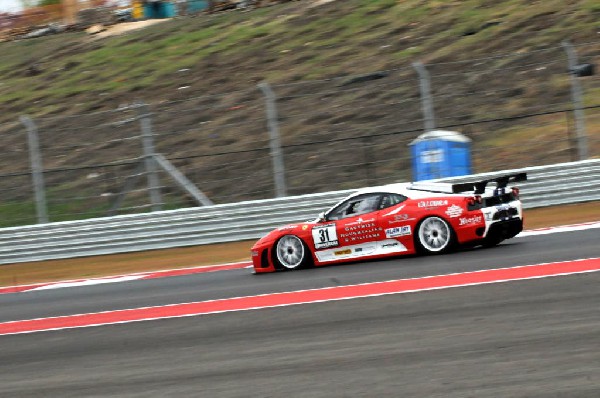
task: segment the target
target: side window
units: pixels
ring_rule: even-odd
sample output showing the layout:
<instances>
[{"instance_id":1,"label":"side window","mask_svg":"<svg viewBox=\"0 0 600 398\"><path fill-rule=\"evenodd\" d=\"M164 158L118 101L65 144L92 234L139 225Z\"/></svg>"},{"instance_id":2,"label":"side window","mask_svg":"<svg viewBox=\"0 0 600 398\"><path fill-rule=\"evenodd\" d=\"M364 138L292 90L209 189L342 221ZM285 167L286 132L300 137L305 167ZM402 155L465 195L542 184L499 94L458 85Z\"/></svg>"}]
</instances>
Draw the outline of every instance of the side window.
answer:
<instances>
[{"instance_id":1,"label":"side window","mask_svg":"<svg viewBox=\"0 0 600 398\"><path fill-rule=\"evenodd\" d=\"M402 195L391 193L387 194L384 194L380 204L379 206L379 210L394 206L406 200L407 198Z\"/></svg>"},{"instance_id":2,"label":"side window","mask_svg":"<svg viewBox=\"0 0 600 398\"><path fill-rule=\"evenodd\" d=\"M327 214L327 220L338 220L363 214L379 210L382 194L366 194L351 198L339 205Z\"/></svg>"}]
</instances>

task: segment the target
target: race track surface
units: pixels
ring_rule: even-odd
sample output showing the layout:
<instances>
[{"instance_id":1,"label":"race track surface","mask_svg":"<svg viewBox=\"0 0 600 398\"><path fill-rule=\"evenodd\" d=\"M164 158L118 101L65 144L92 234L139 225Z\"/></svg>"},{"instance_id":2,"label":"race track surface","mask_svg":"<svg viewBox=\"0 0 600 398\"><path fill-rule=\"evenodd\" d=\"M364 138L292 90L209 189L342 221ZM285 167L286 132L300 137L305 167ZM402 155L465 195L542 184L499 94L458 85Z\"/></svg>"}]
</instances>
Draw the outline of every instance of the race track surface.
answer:
<instances>
[{"instance_id":1,"label":"race track surface","mask_svg":"<svg viewBox=\"0 0 600 398\"><path fill-rule=\"evenodd\" d=\"M327 397L419 396L446 397L599 397L600 389L600 272L584 274L412 293L219 314L18 335L0 336L0 397L68 396ZM473 249L442 256L415 257L256 276L246 269L150 280L0 295L0 322L262 294L552 262L600 256L598 229L518 238L491 249Z\"/></svg>"}]
</instances>

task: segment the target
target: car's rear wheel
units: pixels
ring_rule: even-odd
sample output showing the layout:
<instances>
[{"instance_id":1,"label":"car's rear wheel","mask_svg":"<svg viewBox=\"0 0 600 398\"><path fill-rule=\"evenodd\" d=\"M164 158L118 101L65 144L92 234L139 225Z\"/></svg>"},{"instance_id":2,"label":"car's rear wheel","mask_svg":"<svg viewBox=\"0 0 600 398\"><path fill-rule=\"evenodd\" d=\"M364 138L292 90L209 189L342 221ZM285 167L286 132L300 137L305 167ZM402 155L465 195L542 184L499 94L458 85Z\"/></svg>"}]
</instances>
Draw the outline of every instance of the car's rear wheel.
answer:
<instances>
[{"instance_id":1,"label":"car's rear wheel","mask_svg":"<svg viewBox=\"0 0 600 398\"><path fill-rule=\"evenodd\" d=\"M310 254L306 246L301 239L294 235L285 235L278 240L275 249L275 258L280 268L292 270L301 268L305 266L309 263Z\"/></svg>"},{"instance_id":2,"label":"car's rear wheel","mask_svg":"<svg viewBox=\"0 0 600 398\"><path fill-rule=\"evenodd\" d=\"M439 217L428 217L423 220L418 227L417 238L418 247L423 251L429 253L440 253L448 251L452 248L454 240L454 233L450 225L443 219Z\"/></svg>"}]
</instances>

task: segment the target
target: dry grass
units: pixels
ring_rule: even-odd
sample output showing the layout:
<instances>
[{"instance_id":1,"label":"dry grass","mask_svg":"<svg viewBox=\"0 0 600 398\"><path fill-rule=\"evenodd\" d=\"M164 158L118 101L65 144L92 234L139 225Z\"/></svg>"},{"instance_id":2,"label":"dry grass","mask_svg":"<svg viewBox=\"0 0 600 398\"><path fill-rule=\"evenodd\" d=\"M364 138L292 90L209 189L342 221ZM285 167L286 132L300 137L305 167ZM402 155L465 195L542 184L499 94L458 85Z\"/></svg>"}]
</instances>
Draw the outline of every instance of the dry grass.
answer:
<instances>
[{"instance_id":1,"label":"dry grass","mask_svg":"<svg viewBox=\"0 0 600 398\"><path fill-rule=\"evenodd\" d=\"M244 261L248 261L250 248L254 242L250 241L230 243L132 253L26 263L12 264L0 266L0 286L4 286L106 276L139 272L181 268ZM525 212L525 229L531 229L593 221L600 221L600 202L592 202L583 204L534 209Z\"/></svg>"}]
</instances>

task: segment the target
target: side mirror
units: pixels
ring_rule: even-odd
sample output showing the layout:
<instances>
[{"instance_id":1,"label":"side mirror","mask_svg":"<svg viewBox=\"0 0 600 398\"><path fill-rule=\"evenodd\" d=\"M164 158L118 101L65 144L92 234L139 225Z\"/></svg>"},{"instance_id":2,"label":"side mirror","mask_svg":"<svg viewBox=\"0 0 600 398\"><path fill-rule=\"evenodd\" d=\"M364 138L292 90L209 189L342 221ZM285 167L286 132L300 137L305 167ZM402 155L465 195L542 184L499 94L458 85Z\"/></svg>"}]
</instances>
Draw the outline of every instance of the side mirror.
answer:
<instances>
[{"instance_id":1,"label":"side mirror","mask_svg":"<svg viewBox=\"0 0 600 398\"><path fill-rule=\"evenodd\" d=\"M326 221L325 212L320 212L317 217L317 222L324 222Z\"/></svg>"}]
</instances>

